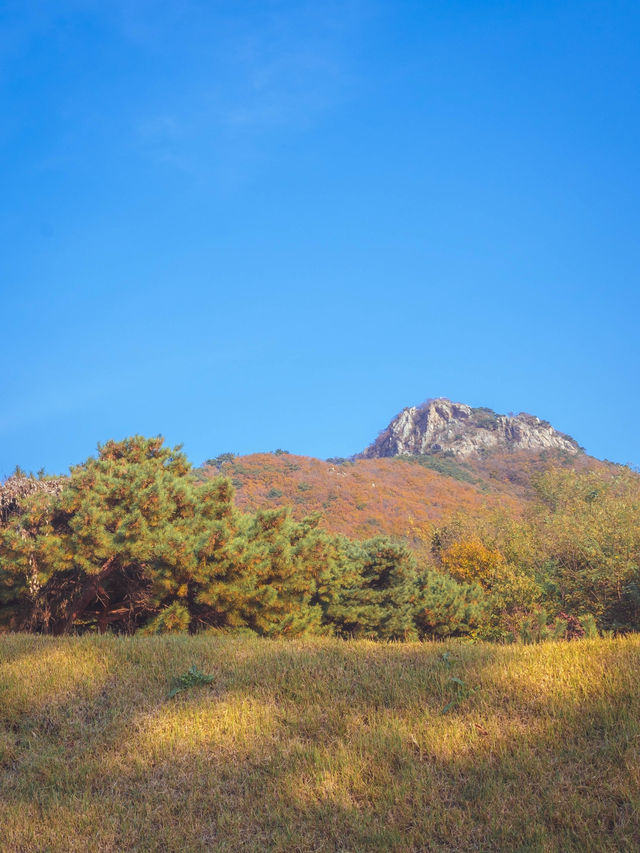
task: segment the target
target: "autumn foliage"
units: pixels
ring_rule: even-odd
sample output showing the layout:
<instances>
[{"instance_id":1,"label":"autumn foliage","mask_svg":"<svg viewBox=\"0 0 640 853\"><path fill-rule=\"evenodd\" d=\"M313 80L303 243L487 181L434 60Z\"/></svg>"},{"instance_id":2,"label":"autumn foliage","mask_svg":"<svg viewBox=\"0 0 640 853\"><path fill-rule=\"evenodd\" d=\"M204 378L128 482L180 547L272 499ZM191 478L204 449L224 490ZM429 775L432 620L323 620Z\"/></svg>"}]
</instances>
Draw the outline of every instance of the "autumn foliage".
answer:
<instances>
[{"instance_id":1,"label":"autumn foliage","mask_svg":"<svg viewBox=\"0 0 640 853\"><path fill-rule=\"evenodd\" d=\"M396 458L326 461L284 453L276 454L265 453L239 457L225 454L220 463L213 459L201 469L200 476L206 478L222 474L233 481L238 506L251 512L266 506L291 506L295 519L319 512L326 531L361 539L378 535L389 535L418 544L425 534L430 538L434 524L458 510L472 515L487 506L506 506L515 513L522 506L522 499L498 482L490 486L479 480L477 484L453 478L407 459Z\"/></svg>"},{"instance_id":2,"label":"autumn foliage","mask_svg":"<svg viewBox=\"0 0 640 853\"><path fill-rule=\"evenodd\" d=\"M497 640L521 639L528 641L600 631L640 630L640 477L629 469L598 464L569 468L556 460L513 457L519 485L484 478L483 470L499 470L498 460L480 460L475 469L444 461L388 459L322 462L281 452L240 458L225 455L194 471L180 448L167 448L161 438L134 437L99 447L97 456L72 468L69 478L52 481L18 475L2 486L0 536L0 626L58 634L86 630L157 633L206 630L247 631L266 636L324 634L391 639L461 635Z\"/></svg>"}]
</instances>

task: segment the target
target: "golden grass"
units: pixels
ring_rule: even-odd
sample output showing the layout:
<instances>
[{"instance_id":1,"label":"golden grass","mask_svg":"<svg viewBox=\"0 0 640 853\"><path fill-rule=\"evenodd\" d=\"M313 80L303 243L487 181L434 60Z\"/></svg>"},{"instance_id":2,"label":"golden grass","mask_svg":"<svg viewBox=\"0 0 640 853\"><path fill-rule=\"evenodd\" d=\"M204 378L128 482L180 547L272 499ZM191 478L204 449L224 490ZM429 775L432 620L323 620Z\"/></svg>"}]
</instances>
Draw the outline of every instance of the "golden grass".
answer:
<instances>
[{"instance_id":1,"label":"golden grass","mask_svg":"<svg viewBox=\"0 0 640 853\"><path fill-rule=\"evenodd\" d=\"M116 638L107 636L57 639L18 635L0 636L0 850L5 851L188 851L637 851L640 847L640 637L542 645L537 647L448 644L380 644L323 639L291 642L213 636ZM194 665L215 676L214 683L167 698L170 679ZM442 708L459 693L460 703L443 715Z\"/></svg>"}]
</instances>

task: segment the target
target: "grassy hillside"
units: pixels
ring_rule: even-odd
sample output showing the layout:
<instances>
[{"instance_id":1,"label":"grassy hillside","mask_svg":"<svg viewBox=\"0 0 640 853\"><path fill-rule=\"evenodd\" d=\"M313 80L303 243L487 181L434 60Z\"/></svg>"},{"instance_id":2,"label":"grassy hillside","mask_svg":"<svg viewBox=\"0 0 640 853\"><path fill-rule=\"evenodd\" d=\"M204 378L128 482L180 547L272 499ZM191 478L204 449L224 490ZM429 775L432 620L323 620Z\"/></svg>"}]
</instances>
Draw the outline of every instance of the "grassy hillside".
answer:
<instances>
[{"instance_id":1,"label":"grassy hillside","mask_svg":"<svg viewBox=\"0 0 640 853\"><path fill-rule=\"evenodd\" d=\"M118 639L110 636L57 639L8 634L0 639L0 823L3 851L339 851L491 851L636 851L640 842L640 637L524 646L381 644L327 640L288 642L213 636ZM170 679L194 664L213 677L213 683L168 697Z\"/></svg>"}]
</instances>

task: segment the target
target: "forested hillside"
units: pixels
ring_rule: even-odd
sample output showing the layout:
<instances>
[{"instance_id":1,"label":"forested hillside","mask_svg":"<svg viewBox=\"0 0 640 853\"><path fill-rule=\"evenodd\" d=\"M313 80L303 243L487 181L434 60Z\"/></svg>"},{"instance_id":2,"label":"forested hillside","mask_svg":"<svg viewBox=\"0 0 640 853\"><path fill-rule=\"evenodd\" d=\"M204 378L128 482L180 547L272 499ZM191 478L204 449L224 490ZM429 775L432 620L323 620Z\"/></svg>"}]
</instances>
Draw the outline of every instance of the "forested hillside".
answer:
<instances>
[{"instance_id":1,"label":"forested hillside","mask_svg":"<svg viewBox=\"0 0 640 853\"><path fill-rule=\"evenodd\" d=\"M541 454L521 453L462 461L442 456L323 463L279 452L235 459L226 455L195 471L180 448L166 447L161 438L134 437L100 446L97 455L72 468L69 478L37 478L18 473L0 488L0 627L58 634L88 630L157 633L172 631L247 631L265 636L319 634L394 639L454 636L529 641L640 630L640 477L628 468Z\"/></svg>"},{"instance_id":2,"label":"forested hillside","mask_svg":"<svg viewBox=\"0 0 640 853\"><path fill-rule=\"evenodd\" d=\"M489 483L471 468L445 459L441 467L436 460L426 460L426 465L407 458L327 461L277 452L237 457L226 454L202 467L202 476L209 478L222 475L230 478L236 490L236 502L243 510L254 511L262 507L290 506L296 519L312 513L320 513L322 526L329 531L359 538L382 534L413 540L420 537L422 531L457 509L472 514L484 505L502 505L517 513L522 503L518 491L501 482Z\"/></svg>"},{"instance_id":3,"label":"forested hillside","mask_svg":"<svg viewBox=\"0 0 640 853\"><path fill-rule=\"evenodd\" d=\"M384 458L331 459L326 461L279 451L237 457L229 453L207 461L200 470L199 477L210 478L223 475L233 482L238 506L250 512L263 507L290 506L296 519L312 513L320 513L322 526L330 532L361 538L383 533L417 543L434 524L456 511L472 516L489 507L500 507L509 514L518 515L535 496L534 479L545 471L554 468L581 471L612 471L616 468L584 454L576 457L562 452L517 450L461 459L442 453Z\"/></svg>"}]
</instances>

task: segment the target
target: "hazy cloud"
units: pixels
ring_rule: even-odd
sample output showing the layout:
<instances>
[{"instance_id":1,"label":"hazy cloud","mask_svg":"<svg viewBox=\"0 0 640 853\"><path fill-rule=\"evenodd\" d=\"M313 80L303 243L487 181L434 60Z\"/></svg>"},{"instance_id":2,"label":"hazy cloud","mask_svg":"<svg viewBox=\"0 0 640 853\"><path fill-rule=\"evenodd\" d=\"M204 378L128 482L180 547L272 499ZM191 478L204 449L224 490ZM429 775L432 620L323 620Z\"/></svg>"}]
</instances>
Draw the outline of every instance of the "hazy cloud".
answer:
<instances>
[{"instance_id":1,"label":"hazy cloud","mask_svg":"<svg viewBox=\"0 0 640 853\"><path fill-rule=\"evenodd\" d=\"M205 48L199 39L191 59L198 72L189 76L182 90L167 97L160 112L147 112L139 118L136 128L137 140L156 161L185 168L188 163L197 171L242 170L250 163L261 159L264 145L281 134L302 132L316 125L327 112L353 95L357 88L357 47L364 18L360 4L329 4L301 7L294 12L274 3L262 16L246 19L231 13Z\"/></svg>"}]
</instances>

